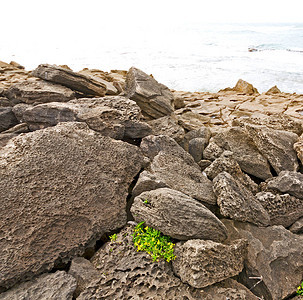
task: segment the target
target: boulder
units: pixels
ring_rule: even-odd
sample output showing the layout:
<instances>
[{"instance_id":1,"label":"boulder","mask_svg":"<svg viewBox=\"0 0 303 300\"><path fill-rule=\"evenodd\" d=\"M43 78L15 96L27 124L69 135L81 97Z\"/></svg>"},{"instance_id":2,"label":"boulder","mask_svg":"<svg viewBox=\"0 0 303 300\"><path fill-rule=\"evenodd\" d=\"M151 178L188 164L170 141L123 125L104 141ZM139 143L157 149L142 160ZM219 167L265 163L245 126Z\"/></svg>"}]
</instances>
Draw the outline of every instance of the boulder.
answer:
<instances>
[{"instance_id":1,"label":"boulder","mask_svg":"<svg viewBox=\"0 0 303 300\"><path fill-rule=\"evenodd\" d=\"M209 116L205 116L201 114L197 113L194 112L189 109L186 109L185 111L177 115L178 120L178 124L180 124L185 130L190 131L194 130L198 130L202 127L209 124L211 119Z\"/></svg>"},{"instance_id":2,"label":"boulder","mask_svg":"<svg viewBox=\"0 0 303 300\"><path fill-rule=\"evenodd\" d=\"M291 225L301 217L303 217L303 200L294 197L287 194L279 195L275 195L269 192L261 192L257 194L256 193L256 197L265 209L270 217L270 225L283 225L284 227L288 227Z\"/></svg>"},{"instance_id":3,"label":"boulder","mask_svg":"<svg viewBox=\"0 0 303 300\"><path fill-rule=\"evenodd\" d=\"M272 87L265 93L266 95L279 94L282 92L280 90L276 85Z\"/></svg>"},{"instance_id":4,"label":"boulder","mask_svg":"<svg viewBox=\"0 0 303 300\"><path fill-rule=\"evenodd\" d=\"M29 104L37 103L60 102L66 102L74 98L75 98L75 93L70 89L66 87L48 82L44 81L22 81L24 82L17 83L13 85L7 90L6 95L9 99L15 103L23 102Z\"/></svg>"},{"instance_id":5,"label":"boulder","mask_svg":"<svg viewBox=\"0 0 303 300\"><path fill-rule=\"evenodd\" d=\"M126 222L126 200L130 183L140 170L143 164L143 157L137 147L120 141L116 141L92 131L83 123L61 123L57 126L21 135L13 139L4 147L0 149L0 219L6 220L0 224L0 231L2 235L0 242L0 288L9 288L18 281L30 279L34 276L50 270L58 264L67 262L72 258L83 254L86 247L92 246L103 234L122 227Z\"/></svg>"},{"instance_id":6,"label":"boulder","mask_svg":"<svg viewBox=\"0 0 303 300\"><path fill-rule=\"evenodd\" d=\"M138 104L142 111L143 115L150 119L156 119L167 115L171 115L174 109L173 105L174 99L173 95L168 88L164 85L159 83L152 77L148 75L142 71L136 68L132 67L128 71L126 79L126 88L125 90L127 97L134 101Z\"/></svg>"},{"instance_id":7,"label":"boulder","mask_svg":"<svg viewBox=\"0 0 303 300\"><path fill-rule=\"evenodd\" d=\"M32 73L34 77L35 76L42 79L65 86L75 91L83 93L84 95L101 96L101 97L105 95L107 91L107 85L103 80L93 77L85 76L85 75L74 72L69 69L60 67L55 65L44 64L40 64Z\"/></svg>"},{"instance_id":8,"label":"boulder","mask_svg":"<svg viewBox=\"0 0 303 300\"><path fill-rule=\"evenodd\" d=\"M301 218L294 223L290 227L289 229L292 233L301 234L303 233L303 217Z\"/></svg>"},{"instance_id":9,"label":"boulder","mask_svg":"<svg viewBox=\"0 0 303 300\"><path fill-rule=\"evenodd\" d=\"M298 135L292 132L271 129L264 126L260 126L246 125L246 129L260 152L269 162L278 175L282 171L286 170L291 171L297 171L299 167L297 158L296 153L294 149L294 144L298 139Z\"/></svg>"},{"instance_id":10,"label":"boulder","mask_svg":"<svg viewBox=\"0 0 303 300\"><path fill-rule=\"evenodd\" d=\"M17 124L18 124L18 120L16 118L14 113L13 112L11 107L7 107L1 108L0 106L0 132L2 132L12 127Z\"/></svg>"},{"instance_id":11,"label":"boulder","mask_svg":"<svg viewBox=\"0 0 303 300\"><path fill-rule=\"evenodd\" d=\"M43 274L38 277L26 282L20 284L5 292L0 295L1 300L19 300L23 299L38 300L46 299L51 300L73 300L73 294L76 288L76 281L74 277L70 275L63 271L59 271L49 274Z\"/></svg>"},{"instance_id":12,"label":"boulder","mask_svg":"<svg viewBox=\"0 0 303 300\"><path fill-rule=\"evenodd\" d=\"M203 158L206 159L213 160L219 157L225 150L232 151L235 159L238 163L243 171L258 178L265 179L272 177L269 164L267 160L259 151L254 142L246 130L239 127L232 127L220 132L210 139L210 143L206 148L203 153Z\"/></svg>"},{"instance_id":13,"label":"boulder","mask_svg":"<svg viewBox=\"0 0 303 300\"><path fill-rule=\"evenodd\" d=\"M274 193L286 193L303 200L303 175L302 173L287 171L281 171L278 176L273 178L266 181L265 184L262 184L262 189L265 191L270 191Z\"/></svg>"},{"instance_id":14,"label":"boulder","mask_svg":"<svg viewBox=\"0 0 303 300\"><path fill-rule=\"evenodd\" d=\"M227 237L225 228L219 219L207 208L202 204L188 196L178 191L167 188L160 188L155 190L144 192L135 198L131 208L131 212L136 222L140 222L144 221L146 225L161 231L162 233L178 240L199 239L203 239L212 240L218 242L222 242Z\"/></svg>"},{"instance_id":15,"label":"boulder","mask_svg":"<svg viewBox=\"0 0 303 300\"><path fill-rule=\"evenodd\" d=\"M276 300L286 299L295 293L302 279L303 261L303 237L293 234L282 226L257 227L248 223L244 223L228 220L222 220L227 227L229 232L229 242L240 238L248 240L248 254L245 263L244 271L240 275L240 282L246 285L253 293L262 298ZM262 279L260 283L256 285L260 278Z\"/></svg>"},{"instance_id":16,"label":"boulder","mask_svg":"<svg viewBox=\"0 0 303 300\"><path fill-rule=\"evenodd\" d=\"M238 92L238 93L249 94L258 94L258 90L257 89L253 87L253 85L241 79L239 79L235 86L232 90Z\"/></svg>"},{"instance_id":17,"label":"boulder","mask_svg":"<svg viewBox=\"0 0 303 300\"><path fill-rule=\"evenodd\" d=\"M10 140L11 139L17 136L19 134L11 133L0 133L0 148L5 146Z\"/></svg>"},{"instance_id":18,"label":"boulder","mask_svg":"<svg viewBox=\"0 0 303 300\"><path fill-rule=\"evenodd\" d=\"M209 141L211 136L211 132L209 128L205 126L201 126L200 128L187 132L184 138L184 149L187 151L189 151L190 141L193 139L200 138L204 139L205 142L203 146L203 151Z\"/></svg>"},{"instance_id":19,"label":"boulder","mask_svg":"<svg viewBox=\"0 0 303 300\"><path fill-rule=\"evenodd\" d=\"M220 208L220 213L224 216L228 217L235 220L246 222L250 222L259 226L265 226L269 225L270 221L269 215L251 191L246 188L239 182L234 179L228 172L223 172L217 175L213 181L214 183L214 191L217 197L217 202Z\"/></svg>"},{"instance_id":20,"label":"boulder","mask_svg":"<svg viewBox=\"0 0 303 300\"><path fill-rule=\"evenodd\" d=\"M294 149L296 152L298 157L301 162L302 165L303 163L303 133L299 138L297 142L294 145Z\"/></svg>"},{"instance_id":21,"label":"boulder","mask_svg":"<svg viewBox=\"0 0 303 300\"><path fill-rule=\"evenodd\" d=\"M184 243L177 243L175 249L176 258L173 262L173 269L176 275L180 278L182 282L187 283L191 286L197 288L203 288L239 274L242 270L244 266L244 260L246 256L247 244L244 239L240 239L229 245L226 245L209 240L197 240L189 240Z\"/></svg>"}]
</instances>

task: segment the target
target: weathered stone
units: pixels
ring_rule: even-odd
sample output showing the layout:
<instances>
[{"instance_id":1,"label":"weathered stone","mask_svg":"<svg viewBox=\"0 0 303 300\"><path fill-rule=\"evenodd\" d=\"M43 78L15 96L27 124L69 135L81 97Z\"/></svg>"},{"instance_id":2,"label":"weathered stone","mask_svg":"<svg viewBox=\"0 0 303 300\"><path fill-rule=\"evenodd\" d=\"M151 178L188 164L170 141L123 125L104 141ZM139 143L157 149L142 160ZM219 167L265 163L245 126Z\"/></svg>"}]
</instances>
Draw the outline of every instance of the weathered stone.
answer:
<instances>
[{"instance_id":1,"label":"weathered stone","mask_svg":"<svg viewBox=\"0 0 303 300\"><path fill-rule=\"evenodd\" d=\"M202 204L188 196L178 191L166 188L160 188L155 190L143 193L136 197L130 211L134 217L135 221L140 222L145 221L145 224L154 228L171 237L179 240L198 239L203 239L212 240L217 242L221 242L226 239L227 235L224 227L220 220L207 208Z\"/></svg>"},{"instance_id":2,"label":"weathered stone","mask_svg":"<svg viewBox=\"0 0 303 300\"><path fill-rule=\"evenodd\" d=\"M238 240L229 245L223 245L223 244L208 240L199 240L189 240L184 243L177 243L175 249L176 258L173 262L173 269L177 276L185 283L187 283L193 287L198 288L203 288L239 274L242 270L244 266L244 261L246 254L247 244L245 240L241 239Z\"/></svg>"},{"instance_id":3,"label":"weathered stone","mask_svg":"<svg viewBox=\"0 0 303 300\"><path fill-rule=\"evenodd\" d=\"M181 114L177 114L178 122L184 129L189 131L196 130L200 129L200 128L205 126L205 124L209 124L210 120L210 117L206 116L190 111L187 110Z\"/></svg>"},{"instance_id":4,"label":"weathered stone","mask_svg":"<svg viewBox=\"0 0 303 300\"><path fill-rule=\"evenodd\" d=\"M243 173L239 165L235 159L234 158L233 152L228 151L224 151L222 155L220 157L213 161L211 165L207 167L204 171L208 177L212 180L220 173L224 171L230 174L234 179L238 181L248 189L255 194L258 190L258 186L248 175Z\"/></svg>"},{"instance_id":5,"label":"weathered stone","mask_svg":"<svg viewBox=\"0 0 303 300\"><path fill-rule=\"evenodd\" d=\"M93 281L99 278L100 276L99 272L93 266L90 261L82 257L77 257L72 260L70 268L68 272L71 275L76 279L77 283L77 287L74 293L74 297L77 298L82 291Z\"/></svg>"},{"instance_id":6,"label":"weathered stone","mask_svg":"<svg viewBox=\"0 0 303 300\"><path fill-rule=\"evenodd\" d=\"M278 174L282 171L286 170L291 171L297 171L299 166L296 154L294 150L294 143L298 140L298 135L294 133L286 131L279 130L275 130L268 128L264 126L260 126L246 125L246 128L257 147L262 154L269 162L277 173Z\"/></svg>"},{"instance_id":7,"label":"weathered stone","mask_svg":"<svg viewBox=\"0 0 303 300\"><path fill-rule=\"evenodd\" d=\"M184 98L180 96L176 96L178 97L174 97L174 105L175 109L180 109L185 107L185 105Z\"/></svg>"},{"instance_id":8,"label":"weathered stone","mask_svg":"<svg viewBox=\"0 0 303 300\"><path fill-rule=\"evenodd\" d=\"M292 233L298 234L302 234L303 232L303 217L302 217L293 224L292 225L289 229Z\"/></svg>"},{"instance_id":9,"label":"weathered stone","mask_svg":"<svg viewBox=\"0 0 303 300\"><path fill-rule=\"evenodd\" d=\"M302 279L303 261L303 237L293 234L282 226L258 227L248 223L244 223L228 220L222 220L229 232L229 241L241 238L248 240L248 253L244 270L241 274L240 281L252 290L256 295L265 299L279 300L287 298L295 293ZM262 277L261 283L255 285L259 280L248 278L250 277L257 278Z\"/></svg>"},{"instance_id":10,"label":"weathered stone","mask_svg":"<svg viewBox=\"0 0 303 300\"><path fill-rule=\"evenodd\" d=\"M270 225L283 225L285 228L291 225L301 217L303 216L303 200L293 197L288 194L280 195L275 195L269 192L261 192L257 194L256 193L256 197L268 213L270 217Z\"/></svg>"},{"instance_id":11,"label":"weathered stone","mask_svg":"<svg viewBox=\"0 0 303 300\"><path fill-rule=\"evenodd\" d=\"M231 127L219 133L210 139L210 143L206 148L203 154L204 159L208 159L213 160L219 157L226 150L233 151L235 159L238 163L243 171L249 174L262 179L266 179L272 177L269 164L267 160L261 154L253 141L246 131L246 130L239 127Z\"/></svg>"},{"instance_id":12,"label":"weathered stone","mask_svg":"<svg viewBox=\"0 0 303 300\"><path fill-rule=\"evenodd\" d=\"M281 171L278 176L268 180L262 185L262 189L265 191L271 191L275 193L286 193L300 199L303 199L303 174L297 172L285 171Z\"/></svg>"},{"instance_id":13,"label":"weathered stone","mask_svg":"<svg viewBox=\"0 0 303 300\"><path fill-rule=\"evenodd\" d=\"M212 161L208 160L202 160L198 162L199 167L200 165L201 171L204 171L207 167L211 165Z\"/></svg>"},{"instance_id":14,"label":"weathered stone","mask_svg":"<svg viewBox=\"0 0 303 300\"><path fill-rule=\"evenodd\" d=\"M44 81L25 81L23 82L17 83L11 86L6 93L7 97L12 101L16 103L23 102L29 104L35 103L58 102L66 102L74 98L75 98L75 93L70 89L66 87L48 82Z\"/></svg>"},{"instance_id":15,"label":"weathered stone","mask_svg":"<svg viewBox=\"0 0 303 300\"><path fill-rule=\"evenodd\" d=\"M199 162L202 158L204 149L206 144L207 144L207 140L204 138L194 138L189 141L188 147L188 151L193 157L196 162Z\"/></svg>"},{"instance_id":16,"label":"weathered stone","mask_svg":"<svg viewBox=\"0 0 303 300\"><path fill-rule=\"evenodd\" d=\"M278 88L276 85L272 87L264 94L270 95L273 94L277 94L281 93L280 89L278 89Z\"/></svg>"},{"instance_id":17,"label":"weathered stone","mask_svg":"<svg viewBox=\"0 0 303 300\"><path fill-rule=\"evenodd\" d=\"M20 299L28 300L40 300L44 299L53 300L73 300L73 294L76 288L76 282L75 278L63 271L57 271L56 273L44 274L30 281L24 282L1 294L0 295L1 300L22 300Z\"/></svg>"},{"instance_id":18,"label":"weathered stone","mask_svg":"<svg viewBox=\"0 0 303 300\"><path fill-rule=\"evenodd\" d=\"M0 107L8 107L12 106L12 104L9 99L8 99L5 97L1 97L1 88L0 90Z\"/></svg>"},{"instance_id":19,"label":"weathered stone","mask_svg":"<svg viewBox=\"0 0 303 300\"><path fill-rule=\"evenodd\" d=\"M11 139L17 136L19 134L11 133L0 133L0 148L5 146L10 140Z\"/></svg>"},{"instance_id":20,"label":"weathered stone","mask_svg":"<svg viewBox=\"0 0 303 300\"><path fill-rule=\"evenodd\" d=\"M117 234L117 240L106 244L100 249L97 252L92 259L92 263L100 273L99 279L91 283L80 295L76 300L107 299L153 299L157 300L166 299L177 299L181 296L190 299L201 300L202 290L196 290L186 284L182 283L180 279L174 276L169 263L162 260L154 262L146 252L137 252L134 246L132 236L134 227L130 225Z\"/></svg>"},{"instance_id":21,"label":"weathered stone","mask_svg":"<svg viewBox=\"0 0 303 300\"><path fill-rule=\"evenodd\" d=\"M105 137L91 130L83 123L62 123L54 127L21 135L13 139L4 147L0 149L0 219L5 220L0 226L1 237L0 242L0 287L8 288L20 280L27 280L33 276L52 269L57 262L67 263L72 257L82 255L86 247L93 243L105 233L121 227L126 223L126 199L130 183L142 167L143 157L137 147Z\"/></svg>"},{"instance_id":22,"label":"weathered stone","mask_svg":"<svg viewBox=\"0 0 303 300\"><path fill-rule=\"evenodd\" d=\"M107 84L97 78L86 76L82 74L76 73L68 69L56 66L57 65L41 64L32 72L33 75L42 79L63 85L73 90L78 91L86 95L100 96L104 96L107 90Z\"/></svg>"},{"instance_id":23,"label":"weathered stone","mask_svg":"<svg viewBox=\"0 0 303 300\"><path fill-rule=\"evenodd\" d=\"M297 142L294 145L294 150L296 151L297 155L303 165L303 133L299 138Z\"/></svg>"},{"instance_id":24,"label":"weathered stone","mask_svg":"<svg viewBox=\"0 0 303 300\"><path fill-rule=\"evenodd\" d=\"M15 115L17 119L20 123L24 123L23 118L23 113L29 108L33 107L32 105L23 103L20 103L16 105L12 108L13 112Z\"/></svg>"},{"instance_id":25,"label":"weathered stone","mask_svg":"<svg viewBox=\"0 0 303 300\"><path fill-rule=\"evenodd\" d=\"M138 104L142 111L143 115L151 119L156 119L164 116L169 115L173 112L173 105L174 99L172 94L168 88L164 85L159 83L153 78L142 71L136 68L132 67L128 71L126 79L126 91L127 97L134 101Z\"/></svg>"},{"instance_id":26,"label":"weathered stone","mask_svg":"<svg viewBox=\"0 0 303 300\"><path fill-rule=\"evenodd\" d=\"M18 121L15 116L13 112L11 107L1 108L0 106L0 132L4 131L12 127L18 123Z\"/></svg>"},{"instance_id":27,"label":"weathered stone","mask_svg":"<svg viewBox=\"0 0 303 300\"><path fill-rule=\"evenodd\" d=\"M240 93L249 94L258 94L258 90L257 89L253 87L253 85L241 79L239 79L235 86L232 90L233 90Z\"/></svg>"},{"instance_id":28,"label":"weathered stone","mask_svg":"<svg viewBox=\"0 0 303 300\"><path fill-rule=\"evenodd\" d=\"M269 225L270 220L269 215L250 190L246 188L239 182L234 179L230 174L226 172L222 172L213 180L214 184L214 191L217 197L217 202L220 208L221 215L231 218L235 220L246 222L250 222L257 225L265 226Z\"/></svg>"},{"instance_id":29,"label":"weathered stone","mask_svg":"<svg viewBox=\"0 0 303 300\"><path fill-rule=\"evenodd\" d=\"M8 129L2 132L2 134L7 133L25 133L29 132L29 129L26 123L22 123L15 125L15 126Z\"/></svg>"}]
</instances>

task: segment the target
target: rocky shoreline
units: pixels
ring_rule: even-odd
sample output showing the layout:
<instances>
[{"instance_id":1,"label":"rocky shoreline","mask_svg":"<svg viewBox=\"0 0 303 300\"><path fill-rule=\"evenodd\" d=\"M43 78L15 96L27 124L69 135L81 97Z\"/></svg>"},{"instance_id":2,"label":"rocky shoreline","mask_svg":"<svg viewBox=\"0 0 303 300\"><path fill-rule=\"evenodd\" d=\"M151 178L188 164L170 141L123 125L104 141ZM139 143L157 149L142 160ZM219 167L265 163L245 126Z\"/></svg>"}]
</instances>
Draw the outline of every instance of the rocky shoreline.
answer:
<instances>
[{"instance_id":1,"label":"rocky shoreline","mask_svg":"<svg viewBox=\"0 0 303 300\"><path fill-rule=\"evenodd\" d=\"M216 300L261 299L272 300L301 299L295 293L303 278L303 95L283 93L275 86L262 95L250 84L240 79L234 88L226 88L216 93L175 91L158 82L153 77L134 67L128 71L116 70L109 72L93 69L74 72L67 66L41 64L32 72L26 71L20 64L0 62L0 252L0 299L197 299ZM136 251L132 238L136 224L142 222L172 238L175 244L175 259L169 263L163 260L154 262L146 252ZM110 234L116 234L115 240L108 239Z\"/></svg>"}]
</instances>

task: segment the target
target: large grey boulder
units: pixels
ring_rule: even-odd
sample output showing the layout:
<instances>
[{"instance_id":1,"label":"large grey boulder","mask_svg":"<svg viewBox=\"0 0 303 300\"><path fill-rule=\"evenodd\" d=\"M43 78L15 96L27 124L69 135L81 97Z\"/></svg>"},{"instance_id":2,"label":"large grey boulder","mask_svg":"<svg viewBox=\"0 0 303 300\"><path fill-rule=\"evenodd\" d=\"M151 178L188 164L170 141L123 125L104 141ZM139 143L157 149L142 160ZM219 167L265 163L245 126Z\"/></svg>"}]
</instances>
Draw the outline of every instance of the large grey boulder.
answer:
<instances>
[{"instance_id":1,"label":"large grey boulder","mask_svg":"<svg viewBox=\"0 0 303 300\"><path fill-rule=\"evenodd\" d=\"M17 103L23 102L28 104L37 103L60 102L66 102L74 98L75 98L75 93L70 89L66 87L48 82L44 81L26 81L18 83L13 85L7 90L6 94L9 99L14 102Z\"/></svg>"},{"instance_id":2,"label":"large grey boulder","mask_svg":"<svg viewBox=\"0 0 303 300\"><path fill-rule=\"evenodd\" d=\"M214 191L217 197L217 202L220 208L220 212L222 215L238 221L249 222L261 226L267 226L270 222L270 218L267 212L251 191L246 188L239 182L233 178L228 172L223 172L217 175L213 181L214 183Z\"/></svg>"},{"instance_id":3,"label":"large grey boulder","mask_svg":"<svg viewBox=\"0 0 303 300\"><path fill-rule=\"evenodd\" d=\"M52 269L59 262L66 263L72 258L83 254L86 247L92 246L103 234L122 227L126 222L126 200L130 183L140 170L143 164L143 157L138 148L132 145L103 136L91 130L83 123L61 123L57 126L21 135L13 139L4 147L0 149L0 219L5 221L0 224L1 237L0 242L0 288L9 288L18 281L25 280Z\"/></svg>"},{"instance_id":4,"label":"large grey boulder","mask_svg":"<svg viewBox=\"0 0 303 300\"><path fill-rule=\"evenodd\" d=\"M71 89L82 93L86 95L101 96L101 97L105 95L107 90L107 86L104 80L94 77L87 76L79 73L73 72L72 70L54 65L45 64L41 64L31 73L35 76L44 80L50 81L54 83L60 84L67 87Z\"/></svg>"},{"instance_id":5,"label":"large grey boulder","mask_svg":"<svg viewBox=\"0 0 303 300\"><path fill-rule=\"evenodd\" d=\"M221 242L226 239L227 235L225 228L219 219L208 209L202 204L188 196L178 191L166 188L161 188L151 191L145 192L136 197L130 211L138 223L144 221L146 225L150 226L173 238L181 240L196 239L203 239L212 240L217 242Z\"/></svg>"},{"instance_id":6,"label":"large grey boulder","mask_svg":"<svg viewBox=\"0 0 303 300\"><path fill-rule=\"evenodd\" d=\"M303 260L303 237L292 233L282 226L258 227L248 223L244 223L228 220L222 220L227 227L229 232L229 241L235 240L241 238L248 240L248 254L245 263L245 267L240 277L241 282L251 289L256 295L265 299L279 300L288 298L289 296L294 295L298 287L302 280ZM256 285L259 280L255 278L262 278L261 282Z\"/></svg>"},{"instance_id":7,"label":"large grey boulder","mask_svg":"<svg viewBox=\"0 0 303 300\"><path fill-rule=\"evenodd\" d=\"M209 240L197 240L189 240L184 243L177 243L175 249L176 258L173 262L173 269L177 276L185 283L187 283L193 287L198 288L203 288L239 274L242 270L244 266L244 261L246 254L247 244L245 240L241 239L234 241L231 245L226 245Z\"/></svg>"},{"instance_id":8,"label":"large grey boulder","mask_svg":"<svg viewBox=\"0 0 303 300\"><path fill-rule=\"evenodd\" d=\"M143 115L150 119L156 119L164 116L169 115L173 112L174 106L173 108L174 99L173 95L168 88L164 85L159 83L152 77L148 75L142 71L136 68L132 67L128 71L126 79L126 88L125 90L127 97L134 101L138 104L142 111Z\"/></svg>"},{"instance_id":9,"label":"large grey boulder","mask_svg":"<svg viewBox=\"0 0 303 300\"><path fill-rule=\"evenodd\" d=\"M73 300L73 294L76 288L77 284L75 278L63 271L59 271L49 274L43 274L38 277L26 282L20 284L5 292L0 295L0 300L45 300L56 300L60 299L65 300Z\"/></svg>"},{"instance_id":10,"label":"large grey boulder","mask_svg":"<svg viewBox=\"0 0 303 300\"><path fill-rule=\"evenodd\" d=\"M260 126L246 125L246 128L257 147L262 154L269 162L278 175L282 171L286 170L291 171L297 171L299 167L298 160L294 148L294 144L298 139L298 135L292 132L271 129L264 126Z\"/></svg>"},{"instance_id":11,"label":"large grey boulder","mask_svg":"<svg viewBox=\"0 0 303 300\"><path fill-rule=\"evenodd\" d=\"M18 121L15 116L13 112L11 107L7 107L3 108L0 107L0 132L2 132L12 127L18 123Z\"/></svg>"}]
</instances>

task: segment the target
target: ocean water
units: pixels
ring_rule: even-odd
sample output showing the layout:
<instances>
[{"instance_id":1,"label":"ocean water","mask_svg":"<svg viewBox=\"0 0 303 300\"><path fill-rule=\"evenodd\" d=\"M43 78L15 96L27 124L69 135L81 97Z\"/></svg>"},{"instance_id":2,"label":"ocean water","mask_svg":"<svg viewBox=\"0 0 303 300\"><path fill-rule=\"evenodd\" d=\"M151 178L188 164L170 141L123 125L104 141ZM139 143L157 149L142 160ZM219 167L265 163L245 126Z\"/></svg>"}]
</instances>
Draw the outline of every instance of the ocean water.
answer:
<instances>
[{"instance_id":1,"label":"ocean water","mask_svg":"<svg viewBox=\"0 0 303 300\"><path fill-rule=\"evenodd\" d=\"M76 71L85 68L96 68L106 71L113 69L122 69L126 70L133 66L137 67L149 74L153 74L156 79L173 89L187 91L208 91L215 92L222 88L234 86L240 78L253 84L260 92L264 92L276 84L281 91L293 93L303 94L303 23L271 24L210 24L195 22L185 24L161 26L154 24L146 24L137 27L124 25L112 28L108 27L100 33L93 30L84 32L58 31L52 35L33 36L24 38L11 37L11 40L2 41L0 45L0 59L7 62L14 60L22 64L29 70L34 69L39 63L66 64ZM248 52L249 47L258 51Z\"/></svg>"}]
</instances>

